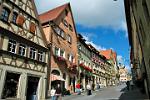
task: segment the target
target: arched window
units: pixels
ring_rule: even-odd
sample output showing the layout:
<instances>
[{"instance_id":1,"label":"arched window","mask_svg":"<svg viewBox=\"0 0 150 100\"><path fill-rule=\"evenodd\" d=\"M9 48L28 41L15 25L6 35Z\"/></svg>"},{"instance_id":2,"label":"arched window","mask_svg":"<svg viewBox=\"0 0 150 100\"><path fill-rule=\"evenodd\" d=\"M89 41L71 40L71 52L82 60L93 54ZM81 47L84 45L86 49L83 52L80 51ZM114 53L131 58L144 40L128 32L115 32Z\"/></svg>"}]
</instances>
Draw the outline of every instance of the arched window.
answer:
<instances>
[{"instance_id":1,"label":"arched window","mask_svg":"<svg viewBox=\"0 0 150 100\"><path fill-rule=\"evenodd\" d=\"M5 21L8 21L9 16L10 12L11 11L7 8L5 6L2 10L1 19Z\"/></svg>"},{"instance_id":2,"label":"arched window","mask_svg":"<svg viewBox=\"0 0 150 100\"><path fill-rule=\"evenodd\" d=\"M53 69L52 74L56 75L60 75L60 72L58 70L54 70Z\"/></svg>"}]
</instances>

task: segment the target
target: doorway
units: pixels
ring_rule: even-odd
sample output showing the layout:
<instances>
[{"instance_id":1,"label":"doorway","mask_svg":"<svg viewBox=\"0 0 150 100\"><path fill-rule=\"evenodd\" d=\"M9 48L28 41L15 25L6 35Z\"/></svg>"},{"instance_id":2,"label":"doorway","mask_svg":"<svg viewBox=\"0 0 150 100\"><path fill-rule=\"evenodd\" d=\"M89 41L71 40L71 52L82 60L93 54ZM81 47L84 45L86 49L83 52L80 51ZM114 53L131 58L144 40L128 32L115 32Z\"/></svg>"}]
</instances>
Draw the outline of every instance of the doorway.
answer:
<instances>
[{"instance_id":1,"label":"doorway","mask_svg":"<svg viewBox=\"0 0 150 100\"><path fill-rule=\"evenodd\" d=\"M39 77L28 76L27 90L27 99L25 100L37 100L37 89L39 81Z\"/></svg>"},{"instance_id":2,"label":"doorway","mask_svg":"<svg viewBox=\"0 0 150 100\"><path fill-rule=\"evenodd\" d=\"M2 98L2 99L11 98L17 98L17 93L19 80L20 74L13 73L9 72L7 72L6 75L5 84L3 89Z\"/></svg>"}]
</instances>

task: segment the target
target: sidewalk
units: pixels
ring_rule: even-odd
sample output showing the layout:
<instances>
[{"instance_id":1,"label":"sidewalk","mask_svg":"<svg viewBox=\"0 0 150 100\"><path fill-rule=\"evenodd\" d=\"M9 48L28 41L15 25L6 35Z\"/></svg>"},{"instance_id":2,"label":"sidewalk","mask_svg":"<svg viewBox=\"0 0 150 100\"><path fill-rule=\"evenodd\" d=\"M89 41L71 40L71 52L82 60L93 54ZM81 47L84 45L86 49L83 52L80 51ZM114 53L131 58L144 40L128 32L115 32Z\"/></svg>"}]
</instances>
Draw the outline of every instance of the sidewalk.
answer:
<instances>
[{"instance_id":1,"label":"sidewalk","mask_svg":"<svg viewBox=\"0 0 150 100\"><path fill-rule=\"evenodd\" d=\"M124 88L119 92L123 92L120 97L119 100L146 100L150 100L150 99L147 99L149 98L145 95L147 94L142 94L139 89L140 88L135 87L133 88L135 89L131 90L132 89L128 90L125 88Z\"/></svg>"}]
</instances>

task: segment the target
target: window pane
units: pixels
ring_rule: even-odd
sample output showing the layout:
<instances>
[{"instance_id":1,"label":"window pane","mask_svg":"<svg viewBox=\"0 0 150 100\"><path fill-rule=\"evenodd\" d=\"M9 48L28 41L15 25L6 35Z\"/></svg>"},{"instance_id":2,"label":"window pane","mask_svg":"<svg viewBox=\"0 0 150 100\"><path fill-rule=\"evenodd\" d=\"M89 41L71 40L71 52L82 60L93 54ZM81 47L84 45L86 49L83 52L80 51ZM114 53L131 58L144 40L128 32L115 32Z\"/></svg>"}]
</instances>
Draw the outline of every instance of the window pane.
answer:
<instances>
[{"instance_id":1,"label":"window pane","mask_svg":"<svg viewBox=\"0 0 150 100\"><path fill-rule=\"evenodd\" d=\"M34 48L30 48L30 58L32 59L36 59L36 50Z\"/></svg>"},{"instance_id":2,"label":"window pane","mask_svg":"<svg viewBox=\"0 0 150 100\"><path fill-rule=\"evenodd\" d=\"M25 56L25 54L26 46L24 44L20 44L19 47L19 55L24 56Z\"/></svg>"},{"instance_id":3,"label":"window pane","mask_svg":"<svg viewBox=\"0 0 150 100\"><path fill-rule=\"evenodd\" d=\"M9 40L8 47L7 51L8 50L10 52L15 53L16 49L16 41L12 40Z\"/></svg>"},{"instance_id":4,"label":"window pane","mask_svg":"<svg viewBox=\"0 0 150 100\"><path fill-rule=\"evenodd\" d=\"M44 59L44 52L40 51L38 53L38 61L42 61L43 63Z\"/></svg>"},{"instance_id":5,"label":"window pane","mask_svg":"<svg viewBox=\"0 0 150 100\"><path fill-rule=\"evenodd\" d=\"M16 23L17 15L18 14L14 12L13 14L12 21L14 23Z\"/></svg>"},{"instance_id":6,"label":"window pane","mask_svg":"<svg viewBox=\"0 0 150 100\"><path fill-rule=\"evenodd\" d=\"M5 8L3 8L1 16L1 19L5 20L3 21L8 21L9 14L9 10Z\"/></svg>"}]
</instances>

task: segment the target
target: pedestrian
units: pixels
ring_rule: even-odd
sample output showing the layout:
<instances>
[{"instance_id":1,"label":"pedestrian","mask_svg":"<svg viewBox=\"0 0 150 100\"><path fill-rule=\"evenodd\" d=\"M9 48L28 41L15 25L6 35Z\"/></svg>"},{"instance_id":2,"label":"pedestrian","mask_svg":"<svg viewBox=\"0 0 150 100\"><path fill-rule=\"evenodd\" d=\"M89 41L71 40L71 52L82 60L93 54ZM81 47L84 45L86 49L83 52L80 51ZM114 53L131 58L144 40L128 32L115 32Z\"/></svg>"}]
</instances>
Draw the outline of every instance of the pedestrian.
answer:
<instances>
[{"instance_id":1,"label":"pedestrian","mask_svg":"<svg viewBox=\"0 0 150 100\"><path fill-rule=\"evenodd\" d=\"M76 86L76 91L79 96L81 93L80 89L81 87L80 83L77 83Z\"/></svg>"},{"instance_id":2,"label":"pedestrian","mask_svg":"<svg viewBox=\"0 0 150 100\"><path fill-rule=\"evenodd\" d=\"M56 96L56 100L62 100L62 91L59 83L56 88L56 94L55 92Z\"/></svg>"},{"instance_id":3,"label":"pedestrian","mask_svg":"<svg viewBox=\"0 0 150 100\"><path fill-rule=\"evenodd\" d=\"M127 88L128 91L130 86L130 81L128 81L126 82Z\"/></svg>"},{"instance_id":4,"label":"pedestrian","mask_svg":"<svg viewBox=\"0 0 150 100\"><path fill-rule=\"evenodd\" d=\"M87 87L87 95L91 95L92 94L91 91L91 86L88 82L86 89Z\"/></svg>"},{"instance_id":5,"label":"pedestrian","mask_svg":"<svg viewBox=\"0 0 150 100\"><path fill-rule=\"evenodd\" d=\"M55 87L52 87L51 92L51 100L56 100L56 94L55 96L56 90L53 88Z\"/></svg>"}]
</instances>

